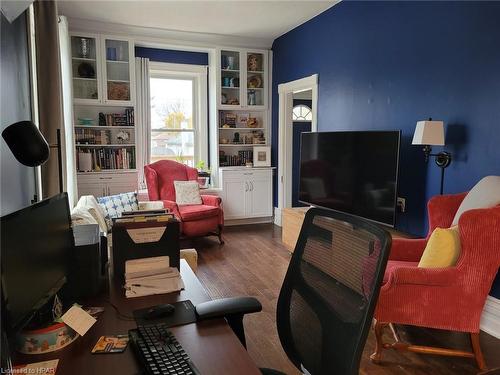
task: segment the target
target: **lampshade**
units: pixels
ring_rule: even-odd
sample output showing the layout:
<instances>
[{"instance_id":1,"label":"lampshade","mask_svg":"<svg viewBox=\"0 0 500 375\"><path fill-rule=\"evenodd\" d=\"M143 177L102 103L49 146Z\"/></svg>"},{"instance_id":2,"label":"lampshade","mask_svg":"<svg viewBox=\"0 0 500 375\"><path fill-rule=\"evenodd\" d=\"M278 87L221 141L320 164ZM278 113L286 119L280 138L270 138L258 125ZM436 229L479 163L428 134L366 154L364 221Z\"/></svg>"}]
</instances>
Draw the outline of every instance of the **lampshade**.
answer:
<instances>
[{"instance_id":1,"label":"lampshade","mask_svg":"<svg viewBox=\"0 0 500 375\"><path fill-rule=\"evenodd\" d=\"M426 121L418 121L416 126L412 143L414 145L437 145L441 146L445 145L444 134L444 123L441 121L424 120Z\"/></svg>"},{"instance_id":2,"label":"lampshade","mask_svg":"<svg viewBox=\"0 0 500 375\"><path fill-rule=\"evenodd\" d=\"M32 121L20 121L9 126L2 132L2 136L16 159L22 164L31 167L39 166L48 160L50 152L48 143L40 132L37 126Z\"/></svg>"}]
</instances>

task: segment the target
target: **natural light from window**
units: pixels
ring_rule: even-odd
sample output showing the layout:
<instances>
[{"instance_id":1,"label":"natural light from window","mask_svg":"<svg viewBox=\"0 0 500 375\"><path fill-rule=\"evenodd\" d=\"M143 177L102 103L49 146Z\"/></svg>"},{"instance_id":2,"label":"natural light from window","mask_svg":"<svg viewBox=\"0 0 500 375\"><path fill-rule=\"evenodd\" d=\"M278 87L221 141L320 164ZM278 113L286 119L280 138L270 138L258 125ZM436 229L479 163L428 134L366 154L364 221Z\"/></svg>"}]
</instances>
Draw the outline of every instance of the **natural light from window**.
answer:
<instances>
[{"instance_id":1,"label":"natural light from window","mask_svg":"<svg viewBox=\"0 0 500 375\"><path fill-rule=\"evenodd\" d=\"M293 121L312 121L312 114L311 110L308 106L304 105L298 105L293 107L292 117Z\"/></svg>"},{"instance_id":2,"label":"natural light from window","mask_svg":"<svg viewBox=\"0 0 500 375\"><path fill-rule=\"evenodd\" d=\"M194 167L195 143L195 133L193 123L193 80L187 79L179 79L155 77L150 77L151 112L151 162L162 160L174 160Z\"/></svg>"}]
</instances>

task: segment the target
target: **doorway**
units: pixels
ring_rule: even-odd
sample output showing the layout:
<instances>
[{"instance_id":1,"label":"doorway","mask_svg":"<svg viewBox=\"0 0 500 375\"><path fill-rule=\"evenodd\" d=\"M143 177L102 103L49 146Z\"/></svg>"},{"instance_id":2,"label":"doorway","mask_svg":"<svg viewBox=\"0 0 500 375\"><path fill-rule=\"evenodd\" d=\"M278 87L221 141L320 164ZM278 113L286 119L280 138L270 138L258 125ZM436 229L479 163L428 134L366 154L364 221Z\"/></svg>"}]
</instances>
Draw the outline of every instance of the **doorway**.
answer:
<instances>
[{"instance_id":1,"label":"doorway","mask_svg":"<svg viewBox=\"0 0 500 375\"><path fill-rule=\"evenodd\" d=\"M298 205L298 181L300 133L305 130L313 131L317 131L317 112L318 90L318 74L278 85L279 103L279 110L278 125L279 129L278 148L278 198L277 207L275 207L275 224L281 226L281 213L283 208L293 207L294 203ZM310 114L307 115L310 120L310 128L305 124L299 124L295 129L293 112L294 104L294 95L296 101L302 96L310 98ZM303 112L297 108L297 115L300 117L302 113L306 114L306 108L302 107ZM296 199L294 202L294 190ZM295 189L293 184L297 185Z\"/></svg>"},{"instance_id":2,"label":"doorway","mask_svg":"<svg viewBox=\"0 0 500 375\"><path fill-rule=\"evenodd\" d=\"M304 132L310 132L312 124L312 89L293 94L292 123L292 143L293 141L292 151L292 207L298 207L307 206L304 204L299 202L299 179L301 134Z\"/></svg>"}]
</instances>

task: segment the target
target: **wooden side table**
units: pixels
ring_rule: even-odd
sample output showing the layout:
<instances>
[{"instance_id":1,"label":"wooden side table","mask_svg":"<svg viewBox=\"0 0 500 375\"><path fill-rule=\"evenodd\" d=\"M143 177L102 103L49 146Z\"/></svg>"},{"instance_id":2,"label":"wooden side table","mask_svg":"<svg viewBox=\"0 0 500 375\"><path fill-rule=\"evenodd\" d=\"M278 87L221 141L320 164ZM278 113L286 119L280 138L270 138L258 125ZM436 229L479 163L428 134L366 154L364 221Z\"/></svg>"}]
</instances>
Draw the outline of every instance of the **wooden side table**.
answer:
<instances>
[{"instance_id":1,"label":"wooden side table","mask_svg":"<svg viewBox=\"0 0 500 375\"><path fill-rule=\"evenodd\" d=\"M282 241L285 246L291 252L293 252L299 235L306 212L308 211L310 207L296 207L294 208L286 208L282 210ZM392 236L392 238L411 238L413 237L407 234L388 227L384 227Z\"/></svg>"}]
</instances>

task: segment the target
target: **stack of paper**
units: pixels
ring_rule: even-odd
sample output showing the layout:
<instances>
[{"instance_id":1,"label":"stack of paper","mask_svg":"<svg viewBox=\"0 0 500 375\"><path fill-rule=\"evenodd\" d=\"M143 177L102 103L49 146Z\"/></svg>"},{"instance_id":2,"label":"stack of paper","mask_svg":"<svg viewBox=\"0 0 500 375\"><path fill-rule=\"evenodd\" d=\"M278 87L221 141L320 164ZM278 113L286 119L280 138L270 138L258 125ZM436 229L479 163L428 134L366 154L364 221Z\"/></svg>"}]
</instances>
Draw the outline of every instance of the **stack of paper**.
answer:
<instances>
[{"instance_id":1,"label":"stack of paper","mask_svg":"<svg viewBox=\"0 0 500 375\"><path fill-rule=\"evenodd\" d=\"M169 256L154 257L138 259L126 261L125 266L125 289L127 298L175 292L184 289L184 284L177 268L169 266Z\"/></svg>"}]
</instances>

